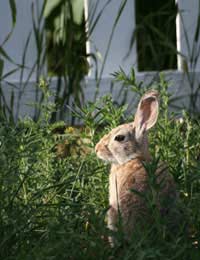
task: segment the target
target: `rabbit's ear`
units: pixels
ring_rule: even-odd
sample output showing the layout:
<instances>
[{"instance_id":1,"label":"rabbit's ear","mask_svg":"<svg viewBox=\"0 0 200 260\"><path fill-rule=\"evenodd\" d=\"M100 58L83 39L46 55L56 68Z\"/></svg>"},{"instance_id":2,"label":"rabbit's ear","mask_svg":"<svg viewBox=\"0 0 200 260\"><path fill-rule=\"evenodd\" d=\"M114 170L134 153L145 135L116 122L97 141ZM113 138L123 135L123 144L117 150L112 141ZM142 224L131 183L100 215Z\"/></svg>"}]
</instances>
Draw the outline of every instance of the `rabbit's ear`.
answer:
<instances>
[{"instance_id":1,"label":"rabbit's ear","mask_svg":"<svg viewBox=\"0 0 200 260\"><path fill-rule=\"evenodd\" d=\"M138 106L137 111L135 115L134 126L135 124L135 129L136 139L140 139L143 136L144 132L153 127L157 120L158 116L159 107L158 96L158 92L153 90L151 91L146 93L141 99Z\"/></svg>"}]
</instances>

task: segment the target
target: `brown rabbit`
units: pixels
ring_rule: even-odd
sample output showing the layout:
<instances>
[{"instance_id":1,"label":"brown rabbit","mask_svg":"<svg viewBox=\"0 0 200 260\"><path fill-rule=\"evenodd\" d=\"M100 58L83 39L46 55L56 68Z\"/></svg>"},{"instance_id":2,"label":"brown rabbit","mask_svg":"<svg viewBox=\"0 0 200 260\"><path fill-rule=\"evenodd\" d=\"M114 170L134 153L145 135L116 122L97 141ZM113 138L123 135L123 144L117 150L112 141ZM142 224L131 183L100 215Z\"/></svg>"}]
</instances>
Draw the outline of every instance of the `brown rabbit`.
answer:
<instances>
[{"instance_id":1,"label":"brown rabbit","mask_svg":"<svg viewBox=\"0 0 200 260\"><path fill-rule=\"evenodd\" d=\"M115 128L98 142L95 148L96 153L98 157L106 161L111 162L111 168L109 180L109 199L110 207L108 213L108 228L116 232L120 217L122 220L123 231L127 240L131 240L132 235L139 220L143 218L146 214L147 208L144 199L133 191L130 190L133 189L138 192L145 193L149 190L148 178L148 174L143 166L145 162L151 162L151 157L148 148L147 132L157 121L159 109L158 92L153 90L146 93L140 100L135 116L134 122L121 125ZM159 199L162 197L167 197L172 201L176 196L176 189L172 176L161 166L156 172L158 182L165 182L159 196L157 206L160 207ZM112 245L114 241L110 238ZM158 210L162 211L162 207Z\"/></svg>"}]
</instances>

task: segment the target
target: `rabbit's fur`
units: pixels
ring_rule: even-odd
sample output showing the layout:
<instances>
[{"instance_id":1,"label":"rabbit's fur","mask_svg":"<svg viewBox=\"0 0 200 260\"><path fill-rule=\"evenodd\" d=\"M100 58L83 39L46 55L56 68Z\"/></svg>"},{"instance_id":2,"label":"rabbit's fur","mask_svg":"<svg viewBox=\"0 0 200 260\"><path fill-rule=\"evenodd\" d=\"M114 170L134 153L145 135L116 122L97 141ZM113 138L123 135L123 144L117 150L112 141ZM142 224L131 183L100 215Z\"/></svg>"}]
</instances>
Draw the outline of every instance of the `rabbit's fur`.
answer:
<instances>
[{"instance_id":1,"label":"rabbit's fur","mask_svg":"<svg viewBox=\"0 0 200 260\"><path fill-rule=\"evenodd\" d=\"M110 207L108 211L108 228L114 231L117 229L120 217L122 220L122 224L124 233L127 240L130 240L138 221L142 219L146 214L147 208L144 199L133 191L130 190L133 189L138 192L147 193L149 188L148 179L148 175L143 165L144 162L150 162L151 159L148 148L147 130L154 126L157 120L159 107L158 98L158 93L153 90L146 93L140 100L135 116L134 122L121 125L115 128L98 142L95 148L97 156L102 159L111 163L111 169L109 179L109 199ZM166 197L170 200L174 200L176 196L176 190L173 178L167 171L165 167L161 166L156 172L158 182L163 182L162 189L160 192L157 204L158 208L160 207L159 199ZM113 243L112 237L110 242Z\"/></svg>"}]
</instances>

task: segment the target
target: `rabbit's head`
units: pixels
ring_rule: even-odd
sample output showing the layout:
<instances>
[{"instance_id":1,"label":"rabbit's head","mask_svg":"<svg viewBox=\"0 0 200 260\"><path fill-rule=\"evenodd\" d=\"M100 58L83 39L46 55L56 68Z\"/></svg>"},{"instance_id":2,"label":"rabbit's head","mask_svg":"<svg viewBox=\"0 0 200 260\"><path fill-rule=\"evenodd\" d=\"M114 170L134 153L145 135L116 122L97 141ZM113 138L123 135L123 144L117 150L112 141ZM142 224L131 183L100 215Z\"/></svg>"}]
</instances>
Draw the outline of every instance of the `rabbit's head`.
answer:
<instances>
[{"instance_id":1,"label":"rabbit's head","mask_svg":"<svg viewBox=\"0 0 200 260\"><path fill-rule=\"evenodd\" d=\"M99 158L112 163L121 164L125 163L132 159L136 158L140 158L143 160L149 160L150 158L148 148L147 131L152 127L153 127L157 120L159 107L158 98L158 92L153 90L152 90L143 95L138 105L134 121L131 123L121 125L111 130L108 134L104 135L100 141L96 145L95 149L96 153Z\"/></svg>"}]
</instances>

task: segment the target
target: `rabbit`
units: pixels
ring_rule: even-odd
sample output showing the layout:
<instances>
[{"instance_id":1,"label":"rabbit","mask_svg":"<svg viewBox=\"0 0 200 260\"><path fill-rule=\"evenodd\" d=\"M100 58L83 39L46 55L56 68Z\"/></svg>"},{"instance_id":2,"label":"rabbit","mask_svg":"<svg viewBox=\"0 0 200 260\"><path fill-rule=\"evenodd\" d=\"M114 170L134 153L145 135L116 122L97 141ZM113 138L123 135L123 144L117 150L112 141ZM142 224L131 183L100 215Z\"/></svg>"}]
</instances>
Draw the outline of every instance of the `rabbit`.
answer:
<instances>
[{"instance_id":1,"label":"rabbit","mask_svg":"<svg viewBox=\"0 0 200 260\"><path fill-rule=\"evenodd\" d=\"M148 192L148 175L143 164L146 162L151 162L151 158L148 147L147 131L154 126L157 120L159 111L158 91L152 90L142 96L137 108L134 121L131 123L127 123L119 126L113 129L107 134L96 144L95 151L98 157L103 160L111 163L111 168L109 178L109 201L110 207L107 214L108 222L108 228L114 232L118 230L119 219L122 219L123 232L126 240L130 241L139 220L145 217L147 210L144 199L130 189L133 189L138 192L143 193ZM164 181L163 189L161 191L159 197L167 197L171 200L175 199L177 195L176 186L173 177L168 172L165 165L161 164L156 173L158 177L158 182ZM112 246L115 244L114 238L110 236L109 240ZM159 201L156 206L161 207ZM161 212L164 209L160 208Z\"/></svg>"}]
</instances>

